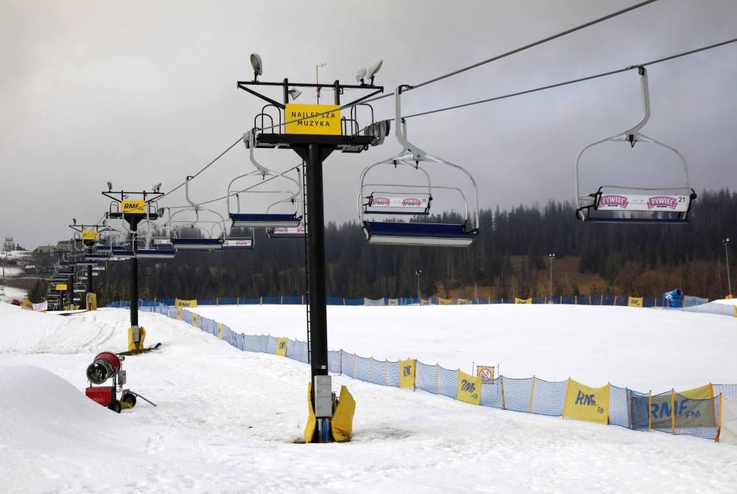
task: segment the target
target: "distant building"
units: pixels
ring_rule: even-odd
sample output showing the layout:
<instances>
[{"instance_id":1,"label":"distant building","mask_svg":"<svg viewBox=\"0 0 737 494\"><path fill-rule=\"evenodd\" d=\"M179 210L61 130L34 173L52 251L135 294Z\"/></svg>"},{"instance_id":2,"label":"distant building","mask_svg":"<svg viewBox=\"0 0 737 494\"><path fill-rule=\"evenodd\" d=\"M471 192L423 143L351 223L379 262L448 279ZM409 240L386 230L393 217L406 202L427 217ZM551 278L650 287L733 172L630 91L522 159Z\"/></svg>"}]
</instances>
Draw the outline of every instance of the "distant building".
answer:
<instances>
[{"instance_id":1,"label":"distant building","mask_svg":"<svg viewBox=\"0 0 737 494\"><path fill-rule=\"evenodd\" d=\"M72 249L72 241L70 240L63 240L58 242L56 247L56 251L61 252L70 252Z\"/></svg>"},{"instance_id":2,"label":"distant building","mask_svg":"<svg viewBox=\"0 0 737 494\"><path fill-rule=\"evenodd\" d=\"M37 269L35 265L26 265L24 268L25 273L28 274L35 274L37 273Z\"/></svg>"},{"instance_id":3,"label":"distant building","mask_svg":"<svg viewBox=\"0 0 737 494\"><path fill-rule=\"evenodd\" d=\"M53 255L57 247L53 246L39 246L33 251L34 255Z\"/></svg>"}]
</instances>

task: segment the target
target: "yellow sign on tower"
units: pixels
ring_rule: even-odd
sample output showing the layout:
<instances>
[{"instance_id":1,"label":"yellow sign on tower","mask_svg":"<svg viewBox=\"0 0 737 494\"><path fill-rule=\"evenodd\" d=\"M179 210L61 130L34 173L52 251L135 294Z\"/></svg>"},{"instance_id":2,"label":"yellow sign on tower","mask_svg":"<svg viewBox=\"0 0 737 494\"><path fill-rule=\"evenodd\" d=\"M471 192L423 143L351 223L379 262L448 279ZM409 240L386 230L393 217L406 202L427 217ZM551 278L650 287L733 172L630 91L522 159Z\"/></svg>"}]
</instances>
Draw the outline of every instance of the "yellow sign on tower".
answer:
<instances>
[{"instance_id":1,"label":"yellow sign on tower","mask_svg":"<svg viewBox=\"0 0 737 494\"><path fill-rule=\"evenodd\" d=\"M146 202L142 200L123 200L121 204L122 213L125 215L146 215Z\"/></svg>"},{"instance_id":2,"label":"yellow sign on tower","mask_svg":"<svg viewBox=\"0 0 737 494\"><path fill-rule=\"evenodd\" d=\"M342 135L341 122L340 105L297 104L287 104L285 109L286 123L286 134L335 135Z\"/></svg>"},{"instance_id":3,"label":"yellow sign on tower","mask_svg":"<svg viewBox=\"0 0 737 494\"><path fill-rule=\"evenodd\" d=\"M85 230L83 229L81 233L83 242L84 241L93 241L97 239L98 235L98 231L96 230Z\"/></svg>"}]
</instances>

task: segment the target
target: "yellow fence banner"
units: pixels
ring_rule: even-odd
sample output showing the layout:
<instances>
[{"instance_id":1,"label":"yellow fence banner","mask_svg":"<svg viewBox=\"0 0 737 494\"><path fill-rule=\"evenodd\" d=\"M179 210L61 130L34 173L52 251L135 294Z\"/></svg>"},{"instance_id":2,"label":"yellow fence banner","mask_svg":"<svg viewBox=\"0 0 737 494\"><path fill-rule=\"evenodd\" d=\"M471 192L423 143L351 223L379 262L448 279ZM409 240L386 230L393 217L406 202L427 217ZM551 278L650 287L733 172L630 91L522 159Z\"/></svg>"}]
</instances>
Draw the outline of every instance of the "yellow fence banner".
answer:
<instances>
[{"instance_id":1,"label":"yellow fence banner","mask_svg":"<svg viewBox=\"0 0 737 494\"><path fill-rule=\"evenodd\" d=\"M197 307L197 299L189 300L175 298L175 307Z\"/></svg>"},{"instance_id":2,"label":"yellow fence banner","mask_svg":"<svg viewBox=\"0 0 737 494\"><path fill-rule=\"evenodd\" d=\"M515 304L532 304L532 298L524 299L519 298L515 297Z\"/></svg>"},{"instance_id":3,"label":"yellow fence banner","mask_svg":"<svg viewBox=\"0 0 737 494\"><path fill-rule=\"evenodd\" d=\"M476 377L459 370L457 380L457 400L468 403L478 405L480 404L481 392L481 377Z\"/></svg>"},{"instance_id":4,"label":"yellow fence banner","mask_svg":"<svg viewBox=\"0 0 737 494\"><path fill-rule=\"evenodd\" d=\"M180 307L176 307L176 320L182 320L182 310L184 310Z\"/></svg>"},{"instance_id":5,"label":"yellow fence banner","mask_svg":"<svg viewBox=\"0 0 737 494\"><path fill-rule=\"evenodd\" d=\"M711 384L701 387L679 392L674 391L652 396L650 409L651 413L651 429L671 429L674 433L676 428L688 428L711 427L716 426L716 419L713 401L713 388Z\"/></svg>"},{"instance_id":6,"label":"yellow fence banner","mask_svg":"<svg viewBox=\"0 0 737 494\"><path fill-rule=\"evenodd\" d=\"M453 301L452 299L447 299L439 297L437 298L438 304L439 305L452 305Z\"/></svg>"},{"instance_id":7,"label":"yellow fence banner","mask_svg":"<svg viewBox=\"0 0 737 494\"><path fill-rule=\"evenodd\" d=\"M402 360L399 362L400 378L400 388L415 388L415 377L416 361L413 359L408 359L406 360Z\"/></svg>"},{"instance_id":8,"label":"yellow fence banner","mask_svg":"<svg viewBox=\"0 0 737 494\"><path fill-rule=\"evenodd\" d=\"M219 322L217 324L218 335L217 333L218 338L222 340L223 338L223 323Z\"/></svg>"},{"instance_id":9,"label":"yellow fence banner","mask_svg":"<svg viewBox=\"0 0 737 494\"><path fill-rule=\"evenodd\" d=\"M399 304L399 299L393 298L389 298L387 302L387 305L390 306L398 306Z\"/></svg>"},{"instance_id":10,"label":"yellow fence banner","mask_svg":"<svg viewBox=\"0 0 737 494\"><path fill-rule=\"evenodd\" d=\"M199 319L198 314L194 313L192 313L192 323L191 323L193 327L199 328Z\"/></svg>"},{"instance_id":11,"label":"yellow fence banner","mask_svg":"<svg viewBox=\"0 0 737 494\"><path fill-rule=\"evenodd\" d=\"M475 367L477 371L477 376L480 377L483 383L490 383L494 380L495 370L494 366L479 365Z\"/></svg>"},{"instance_id":12,"label":"yellow fence banner","mask_svg":"<svg viewBox=\"0 0 737 494\"><path fill-rule=\"evenodd\" d=\"M458 298L457 300L457 304L460 305L465 305L469 304L469 300L465 298Z\"/></svg>"},{"instance_id":13,"label":"yellow fence banner","mask_svg":"<svg viewBox=\"0 0 737 494\"><path fill-rule=\"evenodd\" d=\"M586 386L571 379L569 379L568 387L564 406L563 417L572 419L604 424L608 424L608 413L610 390L610 384L600 388L593 388Z\"/></svg>"},{"instance_id":14,"label":"yellow fence banner","mask_svg":"<svg viewBox=\"0 0 737 494\"><path fill-rule=\"evenodd\" d=\"M288 339L285 337L281 337L277 339L277 342L276 355L285 357L287 352Z\"/></svg>"},{"instance_id":15,"label":"yellow fence banner","mask_svg":"<svg viewBox=\"0 0 737 494\"><path fill-rule=\"evenodd\" d=\"M737 305L735 305L733 311L734 318L735 317L737 317Z\"/></svg>"},{"instance_id":16,"label":"yellow fence banner","mask_svg":"<svg viewBox=\"0 0 737 494\"><path fill-rule=\"evenodd\" d=\"M628 297L628 307L643 307L643 297Z\"/></svg>"}]
</instances>

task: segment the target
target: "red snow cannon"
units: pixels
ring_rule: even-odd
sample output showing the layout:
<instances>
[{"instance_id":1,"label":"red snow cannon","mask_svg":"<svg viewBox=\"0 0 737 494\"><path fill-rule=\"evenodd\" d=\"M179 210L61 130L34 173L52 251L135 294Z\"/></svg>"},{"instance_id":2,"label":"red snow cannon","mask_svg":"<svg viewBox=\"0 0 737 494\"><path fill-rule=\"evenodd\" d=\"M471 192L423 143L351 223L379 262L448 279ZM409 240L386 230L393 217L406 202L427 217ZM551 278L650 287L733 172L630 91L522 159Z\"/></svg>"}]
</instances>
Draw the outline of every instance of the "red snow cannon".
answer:
<instances>
[{"instance_id":1,"label":"red snow cannon","mask_svg":"<svg viewBox=\"0 0 737 494\"><path fill-rule=\"evenodd\" d=\"M121 358L110 352L102 352L97 355L94 360L93 363L88 366L86 373L88 380L93 384L99 385L116 376L121 369Z\"/></svg>"},{"instance_id":2,"label":"red snow cannon","mask_svg":"<svg viewBox=\"0 0 737 494\"><path fill-rule=\"evenodd\" d=\"M99 404L119 413L124 406L120 402L127 404L126 409L135 405L136 396L126 390L122 390L122 385L126 384L126 372L121 369L124 357L116 355L110 352L101 352L95 358L92 364L87 367L86 374L90 384L85 391L86 396ZM109 380L112 380L111 385L107 386L99 386ZM122 396L120 400L118 398L118 391L122 391Z\"/></svg>"}]
</instances>

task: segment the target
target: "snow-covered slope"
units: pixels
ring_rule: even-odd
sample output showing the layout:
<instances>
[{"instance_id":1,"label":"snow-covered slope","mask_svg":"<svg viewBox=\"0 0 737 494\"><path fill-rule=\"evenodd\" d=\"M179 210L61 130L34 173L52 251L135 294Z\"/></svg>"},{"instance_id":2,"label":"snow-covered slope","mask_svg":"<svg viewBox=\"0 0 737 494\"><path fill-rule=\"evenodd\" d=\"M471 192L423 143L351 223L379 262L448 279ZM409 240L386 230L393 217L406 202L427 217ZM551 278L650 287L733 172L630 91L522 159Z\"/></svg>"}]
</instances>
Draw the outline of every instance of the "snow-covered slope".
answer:
<instances>
[{"instance_id":1,"label":"snow-covered slope","mask_svg":"<svg viewBox=\"0 0 737 494\"><path fill-rule=\"evenodd\" d=\"M473 406L421 392L375 386L336 375L334 385L347 384L358 403L351 444L298 444L306 417L306 389L310 367L285 358L242 352L186 324L156 314L140 313L149 344L162 342L161 350L125 359L129 387L159 405L142 403L117 415L84 397L85 369L98 351L125 349L129 311L110 309L65 317L33 313L0 303L0 468L3 492L324 492L663 492L730 492L737 481L737 448L695 438L629 430ZM330 345L377 358L412 356L451 367L467 367L479 354L520 376L552 372L545 363L568 358L570 344L581 353L573 373L580 380L595 385L600 373L594 355L603 350L623 355L621 378L628 385L641 370L626 363L634 338L643 349L677 362L685 346L697 363L727 354L737 319L701 314L670 313L686 321L682 327L657 311L630 309L641 322L634 328L626 315L605 311L553 311L546 308L490 306L486 308L453 307L444 312L433 307L343 308L330 312ZM303 338L303 320L285 307L239 307L206 316L255 332ZM702 383L729 378L728 365L691 366L692 381ZM653 366L648 379L677 384L682 377L677 365ZM684 338L690 330L702 332L679 345L663 340ZM586 327L596 335L576 342ZM397 327L403 327L412 337L397 335ZM355 328L372 328L368 336Z\"/></svg>"}]
</instances>

